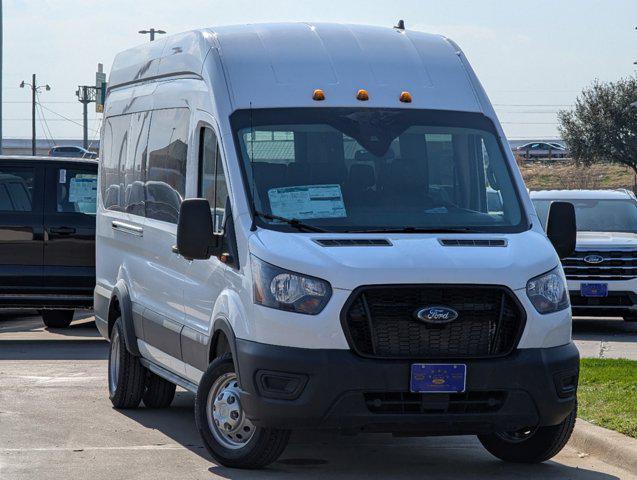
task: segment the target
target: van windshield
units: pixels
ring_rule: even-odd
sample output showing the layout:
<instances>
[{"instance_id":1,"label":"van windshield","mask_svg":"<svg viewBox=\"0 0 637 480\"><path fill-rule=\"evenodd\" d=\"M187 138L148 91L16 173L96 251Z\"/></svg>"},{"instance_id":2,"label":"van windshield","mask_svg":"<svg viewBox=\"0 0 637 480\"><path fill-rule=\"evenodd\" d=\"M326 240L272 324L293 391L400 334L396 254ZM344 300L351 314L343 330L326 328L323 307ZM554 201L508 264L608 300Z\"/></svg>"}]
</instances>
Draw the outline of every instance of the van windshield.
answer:
<instances>
[{"instance_id":1,"label":"van windshield","mask_svg":"<svg viewBox=\"0 0 637 480\"><path fill-rule=\"evenodd\" d=\"M401 231L516 232L527 229L527 222L505 158L491 122L482 114L410 109L290 108L241 110L234 113L231 120L249 194L260 226L288 231L293 227L281 219L295 219L306 225L328 231L345 232Z\"/></svg>"}]
</instances>

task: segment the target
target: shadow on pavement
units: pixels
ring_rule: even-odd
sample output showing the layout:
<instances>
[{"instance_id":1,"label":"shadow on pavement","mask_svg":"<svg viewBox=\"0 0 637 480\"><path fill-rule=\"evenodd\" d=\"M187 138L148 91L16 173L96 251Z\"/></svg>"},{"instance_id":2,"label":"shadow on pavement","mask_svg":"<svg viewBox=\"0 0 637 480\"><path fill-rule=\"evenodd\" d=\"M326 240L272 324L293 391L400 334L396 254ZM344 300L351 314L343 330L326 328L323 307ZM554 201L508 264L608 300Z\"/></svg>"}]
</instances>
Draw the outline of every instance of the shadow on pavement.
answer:
<instances>
[{"instance_id":1,"label":"shadow on pavement","mask_svg":"<svg viewBox=\"0 0 637 480\"><path fill-rule=\"evenodd\" d=\"M279 460L263 470L257 471L231 469L215 465L204 447L195 426L193 410L194 395L189 392L178 391L171 407L167 409L154 409L118 410L118 412L148 428L157 430L194 453L211 462L210 473L224 478L245 480L279 478L285 473L290 478L363 478L368 479L429 478L452 478L493 479L525 478L589 480L614 480L619 477L581 468L573 468L553 462L537 465L506 464L487 455L472 437L453 437L442 440L436 437L421 438L394 438L389 435L368 434L355 437L339 435L335 433L307 431L293 434L289 445Z\"/></svg>"},{"instance_id":2,"label":"shadow on pavement","mask_svg":"<svg viewBox=\"0 0 637 480\"><path fill-rule=\"evenodd\" d=\"M637 342L637 322L627 322L621 319L581 317L573 317L573 334L575 338L597 339L602 340L609 338L617 339L617 337L621 337L621 341Z\"/></svg>"},{"instance_id":3,"label":"shadow on pavement","mask_svg":"<svg viewBox=\"0 0 637 480\"><path fill-rule=\"evenodd\" d=\"M97 328L94 320L90 321L81 321L87 318L93 318L92 313L83 317L76 316L73 322L68 328L47 328L44 330L60 335L73 337L102 338Z\"/></svg>"},{"instance_id":4,"label":"shadow on pavement","mask_svg":"<svg viewBox=\"0 0 637 480\"><path fill-rule=\"evenodd\" d=\"M108 348L109 344L106 342L98 342L94 340L58 340L0 340L0 360L106 360L108 357Z\"/></svg>"}]
</instances>

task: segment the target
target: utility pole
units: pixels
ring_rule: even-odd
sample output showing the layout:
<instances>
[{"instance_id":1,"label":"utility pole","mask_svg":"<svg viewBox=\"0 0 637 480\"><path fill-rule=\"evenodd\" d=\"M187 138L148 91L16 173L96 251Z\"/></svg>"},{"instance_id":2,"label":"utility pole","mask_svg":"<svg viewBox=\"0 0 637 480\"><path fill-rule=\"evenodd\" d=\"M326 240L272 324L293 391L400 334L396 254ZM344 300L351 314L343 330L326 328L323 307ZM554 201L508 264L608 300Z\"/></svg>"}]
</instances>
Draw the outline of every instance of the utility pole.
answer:
<instances>
[{"instance_id":1,"label":"utility pole","mask_svg":"<svg viewBox=\"0 0 637 480\"><path fill-rule=\"evenodd\" d=\"M96 97L99 93L97 87L84 85L85 86L78 86L78 90L76 92L79 101L83 106L83 147L87 150L89 146L88 137L88 104L96 101Z\"/></svg>"},{"instance_id":2,"label":"utility pole","mask_svg":"<svg viewBox=\"0 0 637 480\"><path fill-rule=\"evenodd\" d=\"M43 87L46 91L50 91L51 87L47 84L43 86L37 86L36 80L36 76L35 72L32 76L32 83L28 83L23 81L19 84L20 88L25 88L26 85L31 89L32 95L32 150L32 155L35 156L36 154L36 110L37 94Z\"/></svg>"},{"instance_id":3,"label":"utility pole","mask_svg":"<svg viewBox=\"0 0 637 480\"><path fill-rule=\"evenodd\" d=\"M150 34L150 40L151 42L155 40L155 34L163 34L167 33L163 30L152 28L148 29L150 30L140 30L138 33L145 35L146 34Z\"/></svg>"}]
</instances>

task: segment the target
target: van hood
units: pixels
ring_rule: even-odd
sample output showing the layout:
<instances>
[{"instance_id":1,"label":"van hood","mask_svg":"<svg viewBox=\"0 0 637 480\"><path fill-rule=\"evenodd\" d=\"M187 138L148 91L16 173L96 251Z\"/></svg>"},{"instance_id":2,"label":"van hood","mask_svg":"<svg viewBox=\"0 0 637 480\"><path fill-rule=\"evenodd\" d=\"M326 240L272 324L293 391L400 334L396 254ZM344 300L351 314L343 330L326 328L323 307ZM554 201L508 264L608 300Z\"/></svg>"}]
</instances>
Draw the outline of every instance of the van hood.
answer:
<instances>
[{"instance_id":1,"label":"van hood","mask_svg":"<svg viewBox=\"0 0 637 480\"><path fill-rule=\"evenodd\" d=\"M560 263L557 255L545 236L532 230L515 234L479 234L471 235L433 234L356 234L288 233L259 228L250 238L250 252L264 261L289 270L325 279L335 288L350 290L362 285L385 284L414 284L427 283L450 284L490 284L505 285L514 290L524 288L529 279L555 268ZM386 246L322 246L316 241L327 239L383 239L390 243ZM440 240L458 240L481 239L504 240L505 246L445 246Z\"/></svg>"},{"instance_id":2,"label":"van hood","mask_svg":"<svg viewBox=\"0 0 637 480\"><path fill-rule=\"evenodd\" d=\"M637 248L637 234L626 232L578 232L577 237L577 248L588 249L588 250L598 248L606 249L621 248Z\"/></svg>"}]
</instances>

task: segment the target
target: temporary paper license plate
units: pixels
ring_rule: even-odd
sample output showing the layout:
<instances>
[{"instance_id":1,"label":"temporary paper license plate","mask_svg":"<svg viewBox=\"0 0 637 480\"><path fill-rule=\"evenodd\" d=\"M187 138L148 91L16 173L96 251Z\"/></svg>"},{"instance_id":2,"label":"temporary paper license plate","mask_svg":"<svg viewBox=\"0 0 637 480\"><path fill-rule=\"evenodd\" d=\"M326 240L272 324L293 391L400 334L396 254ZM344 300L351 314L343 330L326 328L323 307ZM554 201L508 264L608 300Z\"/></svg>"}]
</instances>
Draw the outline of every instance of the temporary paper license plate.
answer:
<instances>
[{"instance_id":1,"label":"temporary paper license plate","mask_svg":"<svg viewBox=\"0 0 637 480\"><path fill-rule=\"evenodd\" d=\"M580 286L580 293L582 297L604 297L608 296L608 285L605 283L582 283Z\"/></svg>"},{"instance_id":2,"label":"temporary paper license plate","mask_svg":"<svg viewBox=\"0 0 637 480\"><path fill-rule=\"evenodd\" d=\"M410 391L416 393L460 393L465 391L466 381L466 364L412 364L411 369L411 374Z\"/></svg>"}]
</instances>

